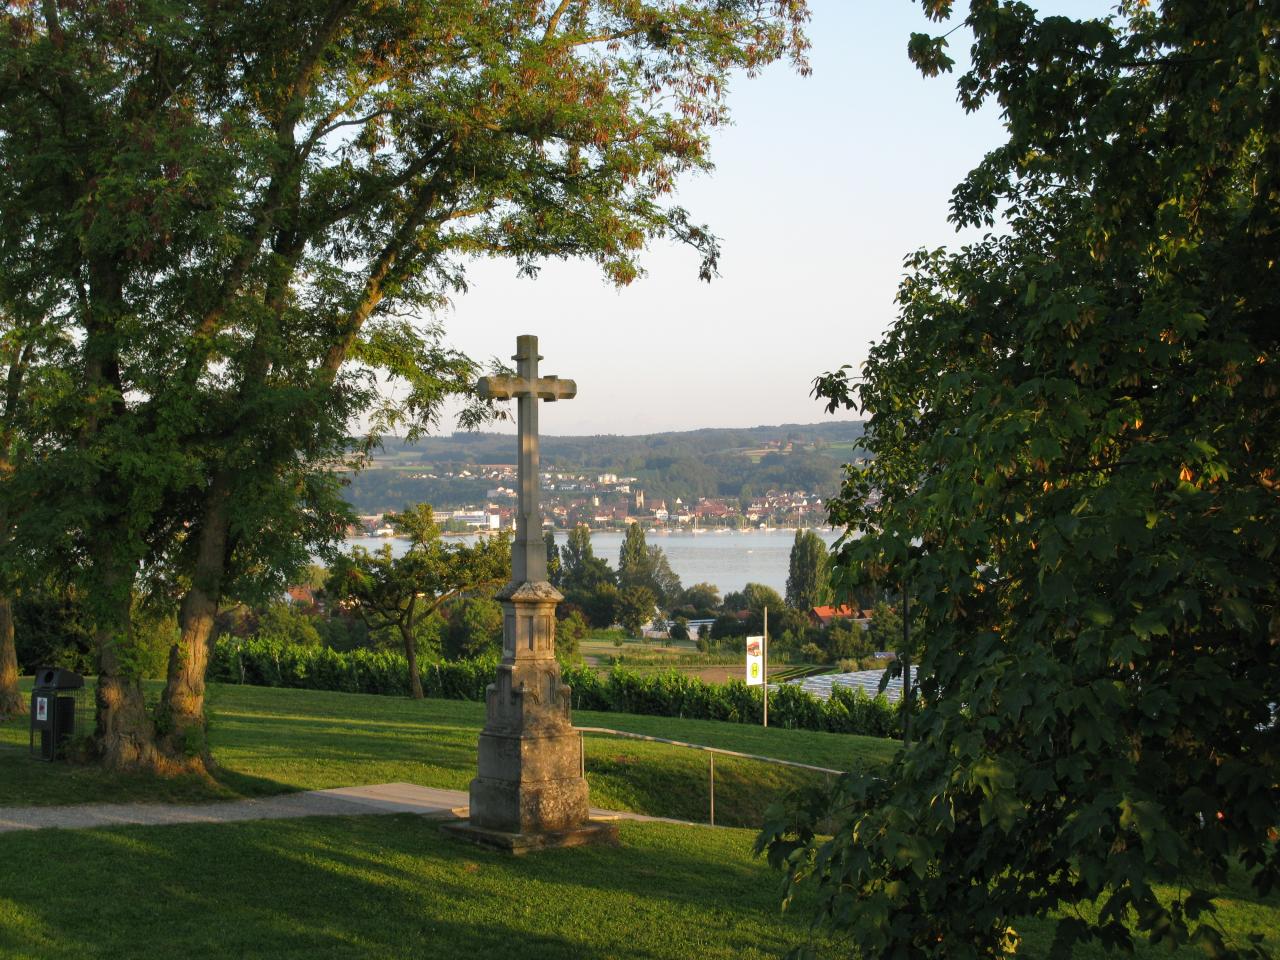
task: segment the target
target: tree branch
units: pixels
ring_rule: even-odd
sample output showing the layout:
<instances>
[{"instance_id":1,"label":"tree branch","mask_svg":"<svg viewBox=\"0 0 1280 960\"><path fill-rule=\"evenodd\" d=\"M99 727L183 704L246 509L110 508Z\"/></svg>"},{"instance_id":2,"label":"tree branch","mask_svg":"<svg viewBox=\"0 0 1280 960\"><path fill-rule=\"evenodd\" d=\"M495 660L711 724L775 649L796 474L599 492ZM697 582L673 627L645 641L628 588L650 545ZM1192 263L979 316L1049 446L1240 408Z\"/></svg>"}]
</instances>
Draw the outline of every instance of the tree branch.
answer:
<instances>
[{"instance_id":1,"label":"tree branch","mask_svg":"<svg viewBox=\"0 0 1280 960\"><path fill-rule=\"evenodd\" d=\"M550 39L554 34L563 16L571 4L572 0L561 0L549 19L548 24L543 37L544 42Z\"/></svg>"}]
</instances>

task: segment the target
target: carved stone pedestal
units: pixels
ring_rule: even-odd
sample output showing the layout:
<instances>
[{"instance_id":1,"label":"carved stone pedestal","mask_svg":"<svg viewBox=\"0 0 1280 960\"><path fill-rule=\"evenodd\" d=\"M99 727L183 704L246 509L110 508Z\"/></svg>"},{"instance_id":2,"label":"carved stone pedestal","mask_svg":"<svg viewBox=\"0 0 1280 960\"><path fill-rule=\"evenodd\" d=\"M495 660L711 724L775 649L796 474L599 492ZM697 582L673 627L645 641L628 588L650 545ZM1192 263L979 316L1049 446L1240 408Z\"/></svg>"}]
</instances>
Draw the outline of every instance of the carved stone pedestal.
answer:
<instances>
[{"instance_id":1,"label":"carved stone pedestal","mask_svg":"<svg viewBox=\"0 0 1280 960\"><path fill-rule=\"evenodd\" d=\"M617 825L610 821L591 821L580 737L570 722L570 689L561 682L560 667L554 655L555 607L562 596L547 582L512 583L499 595L504 607L503 656L495 681L486 690L486 723L478 744L478 774L470 786L470 819L446 826L466 839L518 853L558 846L617 842Z\"/></svg>"}]
</instances>

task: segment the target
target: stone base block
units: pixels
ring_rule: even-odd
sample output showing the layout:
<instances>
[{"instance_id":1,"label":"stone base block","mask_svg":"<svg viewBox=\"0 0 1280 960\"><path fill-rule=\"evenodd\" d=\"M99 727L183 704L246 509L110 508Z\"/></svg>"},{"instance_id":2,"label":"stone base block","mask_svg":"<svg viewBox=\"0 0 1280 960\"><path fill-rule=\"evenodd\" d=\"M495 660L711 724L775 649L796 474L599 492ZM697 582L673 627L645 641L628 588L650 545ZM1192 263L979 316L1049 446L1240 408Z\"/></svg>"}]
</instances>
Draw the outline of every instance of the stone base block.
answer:
<instances>
[{"instance_id":1,"label":"stone base block","mask_svg":"<svg viewBox=\"0 0 1280 960\"><path fill-rule=\"evenodd\" d=\"M470 819L479 827L513 833L543 833L571 829L589 820L588 784L581 776L561 779L515 781L478 776L470 784Z\"/></svg>"},{"instance_id":2,"label":"stone base block","mask_svg":"<svg viewBox=\"0 0 1280 960\"><path fill-rule=\"evenodd\" d=\"M590 820L568 829L540 832L519 833L490 829L478 826L468 819L443 823L443 829L459 837L480 845L519 855L549 849L589 845L619 846L617 822L602 820Z\"/></svg>"}]
</instances>

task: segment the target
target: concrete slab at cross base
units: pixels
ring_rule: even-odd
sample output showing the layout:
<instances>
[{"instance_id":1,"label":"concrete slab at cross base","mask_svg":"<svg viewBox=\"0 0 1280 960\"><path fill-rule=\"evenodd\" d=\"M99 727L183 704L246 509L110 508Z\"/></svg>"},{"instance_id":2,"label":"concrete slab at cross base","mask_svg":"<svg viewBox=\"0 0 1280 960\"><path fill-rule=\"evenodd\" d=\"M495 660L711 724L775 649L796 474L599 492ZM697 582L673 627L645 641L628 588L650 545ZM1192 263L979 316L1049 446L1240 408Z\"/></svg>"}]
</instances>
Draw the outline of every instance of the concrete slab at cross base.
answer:
<instances>
[{"instance_id":1,"label":"concrete slab at cross base","mask_svg":"<svg viewBox=\"0 0 1280 960\"><path fill-rule=\"evenodd\" d=\"M618 825L614 821L590 820L568 829L541 832L519 833L490 829L478 826L468 820L444 822L441 828L459 837L480 845L508 852L517 856L541 850L589 845L619 846Z\"/></svg>"}]
</instances>

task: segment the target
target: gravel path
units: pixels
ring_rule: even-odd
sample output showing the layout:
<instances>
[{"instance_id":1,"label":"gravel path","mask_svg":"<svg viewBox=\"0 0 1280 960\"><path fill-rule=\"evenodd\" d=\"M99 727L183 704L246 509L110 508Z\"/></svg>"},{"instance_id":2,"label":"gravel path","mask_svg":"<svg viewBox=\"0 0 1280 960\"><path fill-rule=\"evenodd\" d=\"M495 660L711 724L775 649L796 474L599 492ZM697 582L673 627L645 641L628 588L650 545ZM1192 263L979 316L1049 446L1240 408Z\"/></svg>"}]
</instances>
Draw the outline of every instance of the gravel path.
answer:
<instances>
[{"instance_id":1,"label":"gravel path","mask_svg":"<svg viewBox=\"0 0 1280 960\"><path fill-rule=\"evenodd\" d=\"M126 825L165 825L199 823L219 823L271 819L290 819L313 816L381 815L408 813L443 819L466 817L469 799L467 792L429 788L407 783L393 783L368 786L337 788L238 801L188 805L148 804L94 804L42 807L0 807L0 832L54 828L83 829ZM593 817L649 821L679 822L636 814L592 809Z\"/></svg>"}]
</instances>

